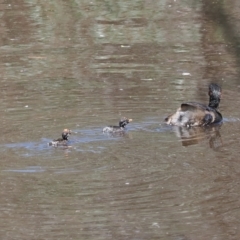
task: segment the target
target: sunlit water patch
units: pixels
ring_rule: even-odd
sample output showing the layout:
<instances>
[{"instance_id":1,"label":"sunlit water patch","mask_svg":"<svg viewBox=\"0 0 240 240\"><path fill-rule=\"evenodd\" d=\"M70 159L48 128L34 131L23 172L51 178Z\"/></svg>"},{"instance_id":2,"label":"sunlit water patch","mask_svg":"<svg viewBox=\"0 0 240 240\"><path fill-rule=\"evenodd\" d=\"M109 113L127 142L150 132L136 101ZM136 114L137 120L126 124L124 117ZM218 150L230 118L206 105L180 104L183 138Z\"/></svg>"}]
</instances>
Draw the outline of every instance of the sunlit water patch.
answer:
<instances>
[{"instance_id":1,"label":"sunlit water patch","mask_svg":"<svg viewBox=\"0 0 240 240\"><path fill-rule=\"evenodd\" d=\"M98 144L98 146L92 146L91 143L104 142L113 142L125 137L128 137L128 133L133 129L126 130L123 134L105 134L102 132L102 128L96 128L92 129L73 130L67 146L61 146L55 147L49 146L49 142L53 140L48 138L43 138L38 142L26 142L12 143L2 144L2 152L5 149L11 149L23 156L28 157L33 156L39 154L47 155L52 154L52 150L61 149L66 150L67 148L70 152L72 148L72 150L79 151L91 151L96 153L100 153L105 147Z\"/></svg>"},{"instance_id":2,"label":"sunlit water patch","mask_svg":"<svg viewBox=\"0 0 240 240\"><path fill-rule=\"evenodd\" d=\"M7 172L22 173L42 173L46 171L47 170L42 167L38 166L30 166L28 167L24 168L26 169L14 169L2 170Z\"/></svg>"}]
</instances>

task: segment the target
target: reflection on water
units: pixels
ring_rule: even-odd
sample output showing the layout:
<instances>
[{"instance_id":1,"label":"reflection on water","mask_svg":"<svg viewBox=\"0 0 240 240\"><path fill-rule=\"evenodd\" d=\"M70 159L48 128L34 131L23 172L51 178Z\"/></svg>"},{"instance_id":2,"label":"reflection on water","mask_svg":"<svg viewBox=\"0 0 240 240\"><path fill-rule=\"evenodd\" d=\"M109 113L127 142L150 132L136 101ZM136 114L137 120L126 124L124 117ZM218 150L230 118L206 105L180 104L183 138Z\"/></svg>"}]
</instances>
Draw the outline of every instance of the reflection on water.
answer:
<instances>
[{"instance_id":1,"label":"reflection on water","mask_svg":"<svg viewBox=\"0 0 240 240\"><path fill-rule=\"evenodd\" d=\"M1 193L0 202L2 218L0 239L165 239L174 240L197 239L239 239L239 155L240 118L238 108L240 96L239 89L238 19L240 6L238 1L214 1L141 1L93 1L78 0L74 1L16 1L0 3L1 10L0 71L1 98L0 113ZM206 88L210 82L217 82L223 87L223 100L219 109L225 118L222 125L206 128L173 128L164 124L164 118L183 101L193 100L203 102L207 97ZM102 131L103 127L116 121L122 116L131 116L135 121L128 125L126 133L120 136L105 135ZM68 149L48 147L48 142L55 138L65 128L73 129ZM176 135L182 140L180 145Z\"/></svg>"},{"instance_id":2,"label":"reflection on water","mask_svg":"<svg viewBox=\"0 0 240 240\"><path fill-rule=\"evenodd\" d=\"M204 139L208 139L209 141L209 147L215 150L219 150L223 145L223 144L220 132L221 125L214 125L216 126L198 127L189 127L191 128L185 127L181 127L175 126L173 127L174 131L175 132L177 137L181 138L182 144L184 146L188 146L192 145L197 144Z\"/></svg>"}]
</instances>

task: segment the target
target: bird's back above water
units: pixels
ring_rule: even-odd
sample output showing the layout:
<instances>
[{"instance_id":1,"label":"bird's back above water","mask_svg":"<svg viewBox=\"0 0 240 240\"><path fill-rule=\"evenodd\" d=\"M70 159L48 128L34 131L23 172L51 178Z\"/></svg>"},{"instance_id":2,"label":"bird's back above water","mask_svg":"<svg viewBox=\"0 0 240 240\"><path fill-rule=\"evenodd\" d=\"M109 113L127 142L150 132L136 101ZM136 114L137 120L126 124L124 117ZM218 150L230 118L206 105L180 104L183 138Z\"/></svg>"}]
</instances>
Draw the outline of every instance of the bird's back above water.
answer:
<instances>
[{"instance_id":1,"label":"bird's back above water","mask_svg":"<svg viewBox=\"0 0 240 240\"><path fill-rule=\"evenodd\" d=\"M221 97L221 88L219 85L215 84L210 84L209 87L209 102L208 106L200 103L192 102L188 102L181 104L181 107L173 114L169 116L165 119L166 123L170 125L180 126L184 126L188 127L193 126L204 126L209 125L214 123L218 123L222 121L222 116L218 109Z\"/></svg>"},{"instance_id":2,"label":"bird's back above water","mask_svg":"<svg viewBox=\"0 0 240 240\"><path fill-rule=\"evenodd\" d=\"M62 133L62 137L54 140L48 143L49 146L57 147L60 146L68 146L68 138L71 133L71 130L67 129L64 129Z\"/></svg>"},{"instance_id":3,"label":"bird's back above water","mask_svg":"<svg viewBox=\"0 0 240 240\"><path fill-rule=\"evenodd\" d=\"M108 126L103 128L103 132L106 133L121 133L125 131L125 128L128 123L132 122L132 119L128 119L124 117L125 118L122 118L119 122L119 126Z\"/></svg>"}]
</instances>

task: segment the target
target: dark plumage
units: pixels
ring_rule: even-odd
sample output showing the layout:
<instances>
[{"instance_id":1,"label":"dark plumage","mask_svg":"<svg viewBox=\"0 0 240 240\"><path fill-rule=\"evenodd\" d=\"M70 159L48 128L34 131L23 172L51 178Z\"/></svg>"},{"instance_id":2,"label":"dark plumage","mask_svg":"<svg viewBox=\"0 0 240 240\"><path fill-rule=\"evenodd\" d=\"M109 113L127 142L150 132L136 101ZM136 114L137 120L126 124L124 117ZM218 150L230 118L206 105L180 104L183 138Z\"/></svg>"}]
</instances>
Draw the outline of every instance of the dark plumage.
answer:
<instances>
[{"instance_id":1,"label":"dark plumage","mask_svg":"<svg viewBox=\"0 0 240 240\"><path fill-rule=\"evenodd\" d=\"M55 146L53 147L62 146L67 146L68 144L68 138L71 133L71 130L67 129L64 129L62 133L62 138L59 138L50 142L49 141L49 146Z\"/></svg>"},{"instance_id":2,"label":"dark plumage","mask_svg":"<svg viewBox=\"0 0 240 240\"><path fill-rule=\"evenodd\" d=\"M208 106L200 103L190 102L185 103L181 104L181 107L172 115L168 116L165 120L167 124L171 125L180 126L184 126L188 127L193 126L204 126L209 125L214 123L218 123L222 121L222 116L218 109L221 97L221 88L219 85L215 84L210 84L209 87L209 102Z\"/></svg>"},{"instance_id":3,"label":"dark plumage","mask_svg":"<svg viewBox=\"0 0 240 240\"><path fill-rule=\"evenodd\" d=\"M125 128L125 127L128 123L132 121L132 119L128 119L124 117L125 118L122 118L119 122L119 126L108 126L103 128L103 132L106 133L119 133L124 132Z\"/></svg>"}]
</instances>

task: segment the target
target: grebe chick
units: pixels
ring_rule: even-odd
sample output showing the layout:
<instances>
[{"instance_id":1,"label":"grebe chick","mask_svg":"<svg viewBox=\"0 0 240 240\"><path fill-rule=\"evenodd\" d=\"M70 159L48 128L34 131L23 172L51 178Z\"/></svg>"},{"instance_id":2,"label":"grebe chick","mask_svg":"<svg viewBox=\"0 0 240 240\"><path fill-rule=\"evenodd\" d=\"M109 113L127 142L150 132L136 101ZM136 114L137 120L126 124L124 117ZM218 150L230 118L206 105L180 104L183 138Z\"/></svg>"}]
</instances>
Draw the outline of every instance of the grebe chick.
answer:
<instances>
[{"instance_id":1,"label":"grebe chick","mask_svg":"<svg viewBox=\"0 0 240 240\"><path fill-rule=\"evenodd\" d=\"M67 146L68 144L68 138L71 133L71 130L67 129L64 129L62 133L62 138L59 138L50 142L49 141L49 146L55 146L53 147L62 146Z\"/></svg>"},{"instance_id":2,"label":"grebe chick","mask_svg":"<svg viewBox=\"0 0 240 240\"><path fill-rule=\"evenodd\" d=\"M108 126L103 128L103 132L106 133L120 133L125 131L125 127L128 123L132 122L132 119L128 119L124 117L125 118L122 118L119 122L119 126Z\"/></svg>"}]
</instances>

